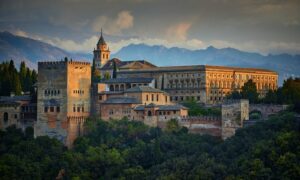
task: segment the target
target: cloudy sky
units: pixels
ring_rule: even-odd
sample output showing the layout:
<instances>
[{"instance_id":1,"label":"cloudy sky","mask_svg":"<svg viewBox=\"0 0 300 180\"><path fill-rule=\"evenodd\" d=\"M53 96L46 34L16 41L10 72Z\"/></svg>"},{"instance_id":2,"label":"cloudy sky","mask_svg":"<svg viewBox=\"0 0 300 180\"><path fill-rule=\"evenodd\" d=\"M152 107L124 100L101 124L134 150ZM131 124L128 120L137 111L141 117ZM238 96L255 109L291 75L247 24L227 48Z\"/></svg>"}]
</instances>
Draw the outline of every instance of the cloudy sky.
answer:
<instances>
[{"instance_id":1,"label":"cloudy sky","mask_svg":"<svg viewBox=\"0 0 300 180\"><path fill-rule=\"evenodd\" d=\"M300 54L300 0L182 0L77 0L0 0L0 31L9 31L19 35L45 41L70 51L91 52L98 40L101 28L103 28L105 38L113 52L131 43L143 43L151 45L164 45L168 47L176 46L191 49L202 49L211 45L219 48L230 47L253 52L259 52L265 54L271 53L275 54L284 53Z\"/></svg>"}]
</instances>

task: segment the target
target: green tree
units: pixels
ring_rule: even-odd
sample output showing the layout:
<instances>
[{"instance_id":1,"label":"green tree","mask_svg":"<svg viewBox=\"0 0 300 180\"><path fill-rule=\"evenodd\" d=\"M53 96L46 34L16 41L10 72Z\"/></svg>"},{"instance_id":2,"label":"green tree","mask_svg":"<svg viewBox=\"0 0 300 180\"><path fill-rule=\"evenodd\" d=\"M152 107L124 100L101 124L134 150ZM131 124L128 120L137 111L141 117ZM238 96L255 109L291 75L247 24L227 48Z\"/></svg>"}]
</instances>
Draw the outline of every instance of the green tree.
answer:
<instances>
[{"instance_id":1,"label":"green tree","mask_svg":"<svg viewBox=\"0 0 300 180\"><path fill-rule=\"evenodd\" d=\"M181 129L177 120L176 119L172 119L168 121L166 126L166 130L169 132L177 132Z\"/></svg>"},{"instance_id":2,"label":"green tree","mask_svg":"<svg viewBox=\"0 0 300 180\"><path fill-rule=\"evenodd\" d=\"M113 73L112 78L115 78L113 79L117 78L117 66L115 61L113 61Z\"/></svg>"},{"instance_id":3,"label":"green tree","mask_svg":"<svg viewBox=\"0 0 300 180\"><path fill-rule=\"evenodd\" d=\"M21 85L23 90L26 91L24 90L26 85L26 84L25 80L27 71L26 68L25 62L23 60L20 65L19 77L20 79Z\"/></svg>"},{"instance_id":4,"label":"green tree","mask_svg":"<svg viewBox=\"0 0 300 180\"><path fill-rule=\"evenodd\" d=\"M105 72L104 75L104 79L106 80L110 79L110 73L109 72Z\"/></svg>"},{"instance_id":5,"label":"green tree","mask_svg":"<svg viewBox=\"0 0 300 180\"><path fill-rule=\"evenodd\" d=\"M255 103L258 102L258 96L259 94L257 92L256 84L254 83L252 79L251 79L247 81L242 88L241 94L242 96L242 98L249 99L250 104L251 103Z\"/></svg>"}]
</instances>

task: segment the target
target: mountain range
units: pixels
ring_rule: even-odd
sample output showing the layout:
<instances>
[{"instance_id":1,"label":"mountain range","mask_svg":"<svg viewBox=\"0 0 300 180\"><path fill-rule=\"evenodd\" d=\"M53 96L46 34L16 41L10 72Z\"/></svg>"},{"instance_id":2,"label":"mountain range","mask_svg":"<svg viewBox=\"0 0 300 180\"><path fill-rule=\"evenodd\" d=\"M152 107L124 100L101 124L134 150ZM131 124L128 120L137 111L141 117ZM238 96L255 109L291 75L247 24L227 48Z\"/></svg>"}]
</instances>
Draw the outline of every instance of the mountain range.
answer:
<instances>
[{"instance_id":1,"label":"mountain range","mask_svg":"<svg viewBox=\"0 0 300 180\"><path fill-rule=\"evenodd\" d=\"M291 76L300 76L300 55L281 54L277 55L262 55L258 53L254 53L242 51L232 48L223 48L219 49L212 46L205 49L193 50L175 47L169 48L159 45L152 46L144 44L131 44L125 47L124 47L114 54L110 56L125 60L147 60L152 63L159 66L190 65L199 65L199 64L246 67L259 68L263 68L273 70L279 73L279 82L281 85L284 79ZM92 54L84 53L73 53L43 42L29 38L17 36L7 32L0 32L0 62L3 61L13 59L17 65L22 61L26 61L26 64L33 68L37 67L37 61L46 60L58 60L67 57L88 61L92 61Z\"/></svg>"}]
</instances>

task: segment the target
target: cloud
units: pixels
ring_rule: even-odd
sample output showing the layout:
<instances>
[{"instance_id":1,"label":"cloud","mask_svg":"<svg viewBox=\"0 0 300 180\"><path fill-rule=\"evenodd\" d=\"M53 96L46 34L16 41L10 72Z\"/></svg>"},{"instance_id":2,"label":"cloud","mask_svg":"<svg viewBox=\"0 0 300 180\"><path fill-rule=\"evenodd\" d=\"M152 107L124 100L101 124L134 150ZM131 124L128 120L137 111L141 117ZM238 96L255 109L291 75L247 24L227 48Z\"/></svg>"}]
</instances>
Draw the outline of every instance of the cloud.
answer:
<instances>
[{"instance_id":1,"label":"cloud","mask_svg":"<svg viewBox=\"0 0 300 180\"><path fill-rule=\"evenodd\" d=\"M187 39L187 33L191 26L191 23L190 23L182 22L184 23L180 23L172 26L167 29L166 33L167 35L167 39L170 41L183 41Z\"/></svg>"},{"instance_id":2,"label":"cloud","mask_svg":"<svg viewBox=\"0 0 300 180\"><path fill-rule=\"evenodd\" d=\"M18 29L14 31L13 30L13 34L17 35L18 36L25 37L29 37L28 33L19 29Z\"/></svg>"},{"instance_id":3,"label":"cloud","mask_svg":"<svg viewBox=\"0 0 300 180\"><path fill-rule=\"evenodd\" d=\"M101 30L101 28L105 28L105 32L106 34L115 35L120 35L123 29L124 30L133 27L134 23L134 18L129 11L123 11L119 12L117 17L116 18L112 18L105 16L98 16L92 23L92 30L95 32L100 32Z\"/></svg>"}]
</instances>

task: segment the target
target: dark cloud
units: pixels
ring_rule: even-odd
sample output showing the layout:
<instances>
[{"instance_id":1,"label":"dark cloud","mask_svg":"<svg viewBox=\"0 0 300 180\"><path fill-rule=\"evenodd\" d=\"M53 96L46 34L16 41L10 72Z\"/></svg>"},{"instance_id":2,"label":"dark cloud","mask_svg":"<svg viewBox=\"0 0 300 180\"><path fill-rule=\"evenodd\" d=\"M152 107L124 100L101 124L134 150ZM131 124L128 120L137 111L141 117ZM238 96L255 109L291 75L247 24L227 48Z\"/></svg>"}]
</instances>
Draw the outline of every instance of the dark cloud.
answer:
<instances>
[{"instance_id":1,"label":"dark cloud","mask_svg":"<svg viewBox=\"0 0 300 180\"><path fill-rule=\"evenodd\" d=\"M110 34L113 39L117 41L123 38L137 37L149 39L170 39L170 32L174 32L174 40L191 40L195 39L203 41L205 45L212 43L217 46L223 46L230 45L238 47L242 49L257 50L263 52L275 52L286 51L294 53L300 53L300 0L294 0L186 0L182 1L166 0L55 0L48 1L35 0L1 0L0 5L0 29L13 31L20 30L39 36L49 38L58 38L72 40L76 42L85 40L99 34L98 30L103 26L104 30L107 30L106 34ZM184 28L171 30L170 28ZM119 17L123 11L123 16ZM122 22L118 21L120 18Z\"/></svg>"}]
</instances>

